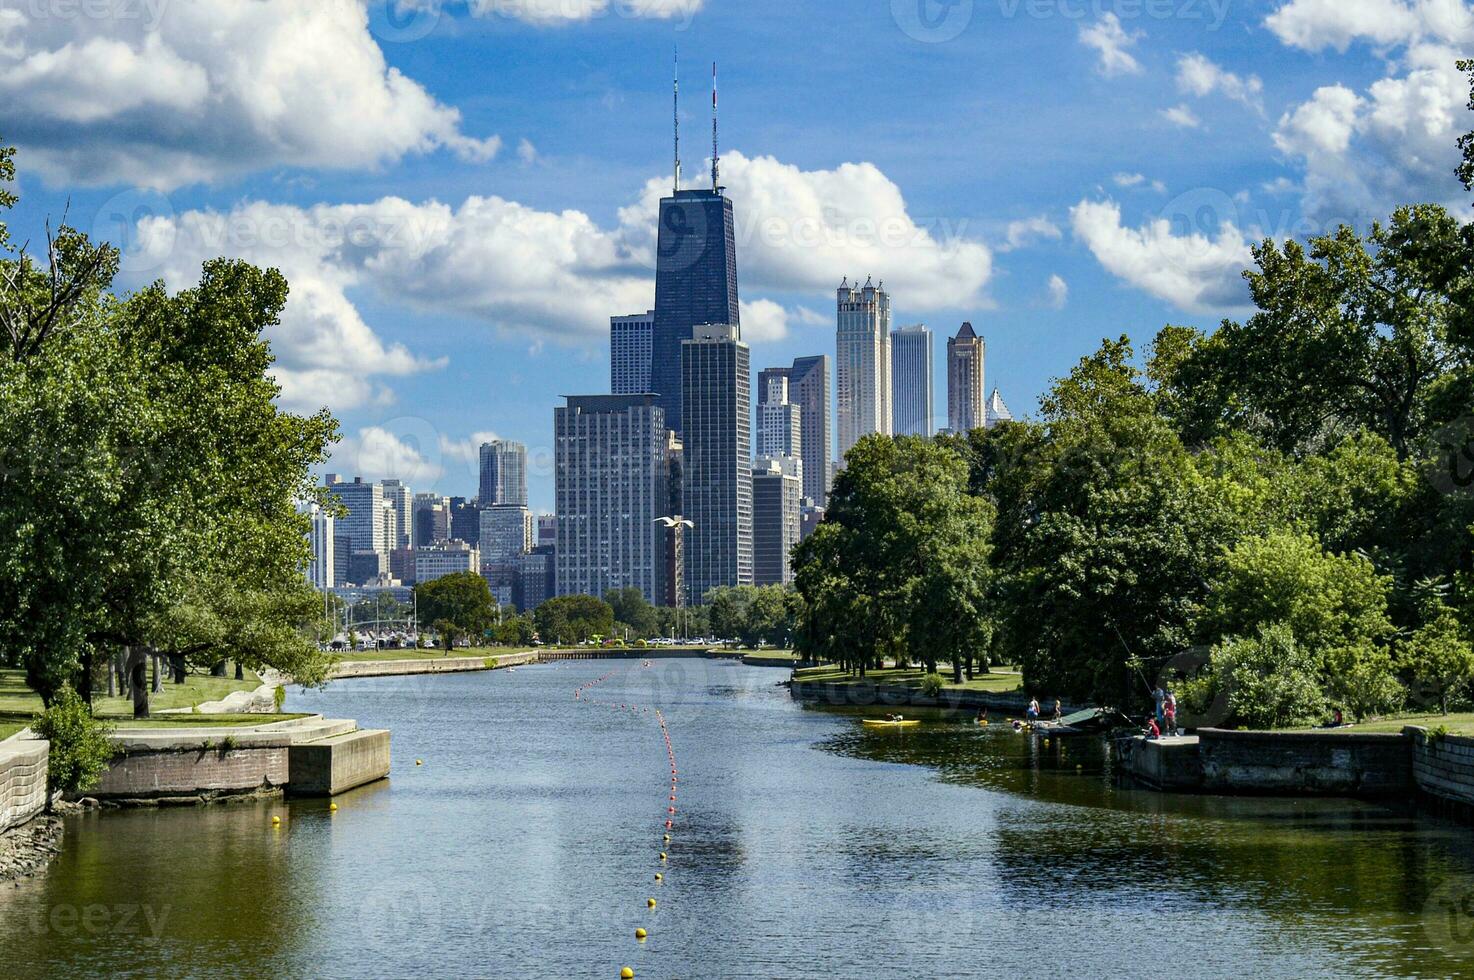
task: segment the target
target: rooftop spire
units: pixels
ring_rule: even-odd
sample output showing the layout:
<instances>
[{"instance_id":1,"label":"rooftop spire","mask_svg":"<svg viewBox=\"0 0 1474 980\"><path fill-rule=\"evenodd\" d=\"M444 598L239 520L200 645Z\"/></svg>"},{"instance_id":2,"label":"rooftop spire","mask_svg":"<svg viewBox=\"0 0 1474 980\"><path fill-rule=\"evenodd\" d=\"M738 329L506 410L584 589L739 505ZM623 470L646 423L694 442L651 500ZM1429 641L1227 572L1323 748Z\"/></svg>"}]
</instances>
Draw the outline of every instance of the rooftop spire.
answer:
<instances>
[{"instance_id":1,"label":"rooftop spire","mask_svg":"<svg viewBox=\"0 0 1474 980\"><path fill-rule=\"evenodd\" d=\"M679 54L677 45L674 56L673 107L674 139L674 191L678 192L680 188L681 164L679 146Z\"/></svg>"},{"instance_id":2,"label":"rooftop spire","mask_svg":"<svg viewBox=\"0 0 1474 980\"><path fill-rule=\"evenodd\" d=\"M719 191L719 156L718 133L718 97L717 74L717 63L713 61L712 78L712 173L712 188L713 192Z\"/></svg>"}]
</instances>

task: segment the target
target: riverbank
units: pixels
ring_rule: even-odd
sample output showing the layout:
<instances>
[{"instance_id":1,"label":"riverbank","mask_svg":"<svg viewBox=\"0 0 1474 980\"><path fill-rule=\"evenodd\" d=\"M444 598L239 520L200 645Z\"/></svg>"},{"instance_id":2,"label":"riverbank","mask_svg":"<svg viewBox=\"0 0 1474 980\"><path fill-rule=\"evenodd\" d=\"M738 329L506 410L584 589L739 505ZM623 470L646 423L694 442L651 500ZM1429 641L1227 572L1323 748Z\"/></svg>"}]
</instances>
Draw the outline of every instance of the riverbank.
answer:
<instances>
[{"instance_id":1,"label":"riverbank","mask_svg":"<svg viewBox=\"0 0 1474 980\"><path fill-rule=\"evenodd\" d=\"M797 700L818 705L857 707L875 706L894 707L928 707L974 712L982 710L1020 717L1026 714L1030 696L1022 690L1022 678L1018 673L995 672L977 675L961 684L945 683L937 695L928 695L922 689L923 671L891 668L871 671L864 677L853 676L835 667L796 669L790 682L791 695ZM1062 713L1068 714L1091 707L1065 701L1061 706ZM1049 713L1053 712L1053 699L1039 699Z\"/></svg>"}]
</instances>

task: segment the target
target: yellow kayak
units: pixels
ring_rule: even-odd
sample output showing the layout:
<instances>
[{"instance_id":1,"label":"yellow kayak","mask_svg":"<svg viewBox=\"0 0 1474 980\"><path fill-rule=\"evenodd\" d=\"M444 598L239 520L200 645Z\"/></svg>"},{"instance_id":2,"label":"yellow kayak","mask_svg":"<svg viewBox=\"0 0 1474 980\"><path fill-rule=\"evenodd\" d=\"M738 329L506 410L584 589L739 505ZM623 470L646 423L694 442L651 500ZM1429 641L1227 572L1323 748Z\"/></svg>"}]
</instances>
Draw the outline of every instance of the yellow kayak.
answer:
<instances>
[{"instance_id":1,"label":"yellow kayak","mask_svg":"<svg viewBox=\"0 0 1474 980\"><path fill-rule=\"evenodd\" d=\"M874 727L901 728L918 726L922 723L918 720L905 719L898 721L883 719L863 719L863 725Z\"/></svg>"}]
</instances>

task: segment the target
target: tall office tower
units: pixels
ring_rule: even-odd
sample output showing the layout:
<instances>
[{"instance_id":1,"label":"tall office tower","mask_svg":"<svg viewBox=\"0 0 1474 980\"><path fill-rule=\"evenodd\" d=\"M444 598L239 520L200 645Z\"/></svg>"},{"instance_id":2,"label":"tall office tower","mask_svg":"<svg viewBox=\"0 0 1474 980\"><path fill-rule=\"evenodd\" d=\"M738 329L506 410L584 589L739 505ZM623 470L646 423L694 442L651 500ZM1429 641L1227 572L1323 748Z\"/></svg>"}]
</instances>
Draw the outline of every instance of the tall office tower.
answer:
<instances>
[{"instance_id":1,"label":"tall office tower","mask_svg":"<svg viewBox=\"0 0 1474 980\"><path fill-rule=\"evenodd\" d=\"M375 549L386 556L391 555L399 546L400 536L398 519L400 515L395 504L386 498L383 505L382 535Z\"/></svg>"},{"instance_id":2,"label":"tall office tower","mask_svg":"<svg viewBox=\"0 0 1474 980\"><path fill-rule=\"evenodd\" d=\"M568 396L566 406L554 409L556 530L556 583L559 595L601 595L612 589L638 587L649 601L660 605L663 588L661 527L655 521L664 515L667 498L665 454L666 423L657 395L648 394Z\"/></svg>"},{"instance_id":3,"label":"tall office tower","mask_svg":"<svg viewBox=\"0 0 1474 980\"><path fill-rule=\"evenodd\" d=\"M837 364L836 381L839 440L841 457L864 436L872 433L891 434L892 416L890 405L890 300L882 285L876 288L868 278L863 288L851 287L847 281L837 290Z\"/></svg>"},{"instance_id":4,"label":"tall office tower","mask_svg":"<svg viewBox=\"0 0 1474 980\"><path fill-rule=\"evenodd\" d=\"M556 546L557 538L557 516L552 514L542 514L537 517L537 547Z\"/></svg>"},{"instance_id":5,"label":"tall office tower","mask_svg":"<svg viewBox=\"0 0 1474 980\"><path fill-rule=\"evenodd\" d=\"M427 546L450 538L451 501L449 497L431 493L416 494L412 506L412 547Z\"/></svg>"},{"instance_id":6,"label":"tall office tower","mask_svg":"<svg viewBox=\"0 0 1474 980\"><path fill-rule=\"evenodd\" d=\"M795 359L791 368L769 368L760 373L758 387L760 404L766 396L768 381L775 377L787 377L789 401L800 408L804 495L821 507L826 503L833 476L832 448L832 388L830 358L821 355Z\"/></svg>"},{"instance_id":7,"label":"tall office tower","mask_svg":"<svg viewBox=\"0 0 1474 980\"><path fill-rule=\"evenodd\" d=\"M514 602L519 612L527 612L535 609L544 602L556 595L556 550L553 545L538 547L519 558L516 564L517 576Z\"/></svg>"},{"instance_id":8,"label":"tall office tower","mask_svg":"<svg viewBox=\"0 0 1474 980\"><path fill-rule=\"evenodd\" d=\"M991 429L1001 422L1008 421L1013 421L1013 416L1002 399L999 390L995 387L987 403L985 414L985 427Z\"/></svg>"},{"instance_id":9,"label":"tall office tower","mask_svg":"<svg viewBox=\"0 0 1474 980\"><path fill-rule=\"evenodd\" d=\"M790 401L789 378L765 371L760 374L761 390L759 394L757 452L758 457L801 457L802 443L802 409Z\"/></svg>"},{"instance_id":10,"label":"tall office tower","mask_svg":"<svg viewBox=\"0 0 1474 980\"><path fill-rule=\"evenodd\" d=\"M527 507L518 505L498 505L482 509L479 548L483 564L512 562L515 558L532 550L535 538L535 522L533 514Z\"/></svg>"},{"instance_id":11,"label":"tall office tower","mask_svg":"<svg viewBox=\"0 0 1474 980\"><path fill-rule=\"evenodd\" d=\"M948 379L948 427L954 434L964 434L985 425L984 380L986 347L983 339L976 334L970 322L964 322L955 338L949 339L947 347Z\"/></svg>"},{"instance_id":12,"label":"tall office tower","mask_svg":"<svg viewBox=\"0 0 1474 980\"><path fill-rule=\"evenodd\" d=\"M796 457L789 456L776 459L757 459L752 468L754 585L788 585L794 580L789 555L801 537L802 481L798 471L800 463Z\"/></svg>"},{"instance_id":13,"label":"tall office tower","mask_svg":"<svg viewBox=\"0 0 1474 980\"><path fill-rule=\"evenodd\" d=\"M740 340L736 325L705 325L695 328L693 338L682 343L682 402L686 410L683 444L683 515L693 523L685 547L686 587L692 602L700 605L709 589L753 583L752 524L750 351Z\"/></svg>"},{"instance_id":14,"label":"tall office tower","mask_svg":"<svg viewBox=\"0 0 1474 980\"><path fill-rule=\"evenodd\" d=\"M713 73L713 147L710 189L682 190L679 144L679 86L676 90L674 175L672 196L660 201L657 241L655 321L652 346L651 390L659 395L669 429L682 434L684 425L681 343L693 337L693 329L704 324L740 324L733 207L720 185L716 125L715 69Z\"/></svg>"},{"instance_id":15,"label":"tall office tower","mask_svg":"<svg viewBox=\"0 0 1474 980\"><path fill-rule=\"evenodd\" d=\"M528 500L526 475L527 453L524 443L505 440L496 440L480 446L480 487L479 504L483 508L495 505L526 505Z\"/></svg>"},{"instance_id":16,"label":"tall office tower","mask_svg":"<svg viewBox=\"0 0 1474 980\"><path fill-rule=\"evenodd\" d=\"M415 550L415 565L416 581L421 584L431 582L448 575L470 572L475 573L479 571L479 556L476 548L466 542L454 539Z\"/></svg>"},{"instance_id":17,"label":"tall office tower","mask_svg":"<svg viewBox=\"0 0 1474 980\"><path fill-rule=\"evenodd\" d=\"M901 328L891 333L891 358L893 433L897 435L913 435L929 437L935 432L933 420L933 335L924 325L918 324Z\"/></svg>"},{"instance_id":18,"label":"tall office tower","mask_svg":"<svg viewBox=\"0 0 1474 980\"><path fill-rule=\"evenodd\" d=\"M611 317L610 345L611 357L611 393L616 394L634 394L650 392L651 386L652 343L655 319L654 310L641 314Z\"/></svg>"},{"instance_id":19,"label":"tall office tower","mask_svg":"<svg viewBox=\"0 0 1474 980\"><path fill-rule=\"evenodd\" d=\"M313 587L325 591L333 588L336 584L335 567L335 520L332 514L315 503L307 503L299 506L299 512L310 516L310 526L307 537L311 550L311 556L305 571L306 578Z\"/></svg>"},{"instance_id":20,"label":"tall office tower","mask_svg":"<svg viewBox=\"0 0 1474 980\"><path fill-rule=\"evenodd\" d=\"M661 604L673 608L680 608L689 605L685 576L685 545L689 522L684 517L683 477L684 469L684 444L676 434L667 430L665 446L665 462L667 469L667 499L661 522L664 552L664 596Z\"/></svg>"},{"instance_id":21,"label":"tall office tower","mask_svg":"<svg viewBox=\"0 0 1474 980\"><path fill-rule=\"evenodd\" d=\"M469 501L464 498L451 497L450 538L473 544L479 544L481 507L474 501Z\"/></svg>"},{"instance_id":22,"label":"tall office tower","mask_svg":"<svg viewBox=\"0 0 1474 980\"><path fill-rule=\"evenodd\" d=\"M405 585L413 585L417 583L416 574L416 549L410 548L401 548L393 551L390 556L389 565L390 577Z\"/></svg>"},{"instance_id":23,"label":"tall office tower","mask_svg":"<svg viewBox=\"0 0 1474 980\"><path fill-rule=\"evenodd\" d=\"M390 550L406 549L412 547L413 526L412 519L414 493L408 485L397 479L386 479L381 482L385 503L394 509L396 517L396 537Z\"/></svg>"},{"instance_id":24,"label":"tall office tower","mask_svg":"<svg viewBox=\"0 0 1474 980\"><path fill-rule=\"evenodd\" d=\"M366 482L360 477L355 477L351 483L343 482L329 483L328 488L340 501L347 513L338 519L335 528L335 536L347 539L350 552L369 552L383 550L386 560L390 549L385 548L385 510L382 485Z\"/></svg>"}]
</instances>

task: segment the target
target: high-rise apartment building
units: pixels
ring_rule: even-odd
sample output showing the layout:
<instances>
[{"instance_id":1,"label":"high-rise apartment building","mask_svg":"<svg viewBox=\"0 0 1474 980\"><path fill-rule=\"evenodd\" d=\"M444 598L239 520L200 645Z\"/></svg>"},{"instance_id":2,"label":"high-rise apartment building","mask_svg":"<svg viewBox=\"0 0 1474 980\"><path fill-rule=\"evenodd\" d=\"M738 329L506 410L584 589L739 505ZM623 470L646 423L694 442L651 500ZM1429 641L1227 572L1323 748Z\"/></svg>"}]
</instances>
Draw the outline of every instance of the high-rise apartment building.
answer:
<instances>
[{"instance_id":1,"label":"high-rise apartment building","mask_svg":"<svg viewBox=\"0 0 1474 980\"><path fill-rule=\"evenodd\" d=\"M683 515L693 523L684 548L687 589L693 603L700 603L711 588L752 584L752 514L750 353L735 324L708 324L695 327L692 338L682 343L682 376L681 397L685 413L683 440Z\"/></svg>"},{"instance_id":2,"label":"high-rise apartment building","mask_svg":"<svg viewBox=\"0 0 1474 980\"><path fill-rule=\"evenodd\" d=\"M451 518L451 502L449 497L431 493L415 494L412 506L412 547L427 546L452 537L450 524Z\"/></svg>"},{"instance_id":3,"label":"high-rise apartment building","mask_svg":"<svg viewBox=\"0 0 1474 980\"><path fill-rule=\"evenodd\" d=\"M346 511L335 523L335 536L346 539L350 552L365 552L382 551L386 559L391 548L387 548L385 517L386 511L382 487L379 483L366 482L360 477L355 477L352 482L337 482L328 484L328 488L336 497Z\"/></svg>"},{"instance_id":4,"label":"high-rise apartment building","mask_svg":"<svg viewBox=\"0 0 1474 980\"><path fill-rule=\"evenodd\" d=\"M419 584L431 582L448 575L470 572L475 573L479 572L480 563L478 551L475 547L463 541L453 539L415 550L415 577Z\"/></svg>"},{"instance_id":5,"label":"high-rise apartment building","mask_svg":"<svg viewBox=\"0 0 1474 980\"><path fill-rule=\"evenodd\" d=\"M976 334L971 322L964 322L956 336L948 341L947 350L948 380L948 427L953 433L963 434L984 426L986 418L984 397L985 363L986 348L984 340Z\"/></svg>"},{"instance_id":6,"label":"high-rise apartment building","mask_svg":"<svg viewBox=\"0 0 1474 980\"><path fill-rule=\"evenodd\" d=\"M785 377L788 382L788 399L800 408L804 496L819 506L826 504L833 477L832 386L830 357L821 355L795 359L791 368L769 368L760 373L758 384L760 404L766 396L769 381L775 377Z\"/></svg>"},{"instance_id":7,"label":"high-rise apartment building","mask_svg":"<svg viewBox=\"0 0 1474 980\"><path fill-rule=\"evenodd\" d=\"M798 460L794 457L784 457L777 459L758 459L752 467L754 585L788 585L794 580L789 555L801 538L802 481L798 471Z\"/></svg>"},{"instance_id":8,"label":"high-rise apartment building","mask_svg":"<svg viewBox=\"0 0 1474 980\"><path fill-rule=\"evenodd\" d=\"M553 514L539 514L537 518L537 547L555 547L557 540L557 517Z\"/></svg>"},{"instance_id":9,"label":"high-rise apartment building","mask_svg":"<svg viewBox=\"0 0 1474 980\"><path fill-rule=\"evenodd\" d=\"M896 435L931 436L935 430L933 419L933 335L923 324L901 327L891 333L892 432Z\"/></svg>"},{"instance_id":10,"label":"high-rise apartment building","mask_svg":"<svg viewBox=\"0 0 1474 980\"><path fill-rule=\"evenodd\" d=\"M638 587L650 602L660 604L663 590L663 529L655 522L663 515L668 498L665 450L667 435L664 412L655 394L568 396L566 406L554 410L556 529L556 582L559 595L580 594L599 596L612 589Z\"/></svg>"},{"instance_id":11,"label":"high-rise apartment building","mask_svg":"<svg viewBox=\"0 0 1474 980\"><path fill-rule=\"evenodd\" d=\"M789 400L789 379L785 376L764 371L760 376L761 390L759 394L757 453L759 457L802 457L802 409Z\"/></svg>"},{"instance_id":12,"label":"high-rise apartment building","mask_svg":"<svg viewBox=\"0 0 1474 980\"><path fill-rule=\"evenodd\" d=\"M385 479L381 484L386 505L392 507L395 513L396 528L390 551L410 548L412 544L413 528L412 518L414 493L408 485L397 479Z\"/></svg>"},{"instance_id":13,"label":"high-rise apartment building","mask_svg":"<svg viewBox=\"0 0 1474 980\"><path fill-rule=\"evenodd\" d=\"M479 544L481 507L475 502L459 497L452 497L450 515L451 539L461 540L473 545Z\"/></svg>"},{"instance_id":14,"label":"high-rise apartment building","mask_svg":"<svg viewBox=\"0 0 1474 980\"><path fill-rule=\"evenodd\" d=\"M610 345L611 359L611 393L616 394L637 394L651 391L652 344L655 320L654 310L640 314L611 317Z\"/></svg>"},{"instance_id":15,"label":"high-rise apartment building","mask_svg":"<svg viewBox=\"0 0 1474 980\"><path fill-rule=\"evenodd\" d=\"M657 238L655 316L653 335L650 389L659 395L669 429L682 434L684 426L681 344L693 336L693 329L704 324L740 324L733 206L720 187L697 190L675 190L672 196L660 200Z\"/></svg>"},{"instance_id":16,"label":"high-rise apartment building","mask_svg":"<svg viewBox=\"0 0 1474 980\"><path fill-rule=\"evenodd\" d=\"M495 505L526 505L528 500L527 493L527 452L524 444L506 440L495 440L480 446L480 486L479 505L484 508Z\"/></svg>"},{"instance_id":17,"label":"high-rise apartment building","mask_svg":"<svg viewBox=\"0 0 1474 980\"><path fill-rule=\"evenodd\" d=\"M497 505L481 510L481 529L478 545L483 563L509 563L519 556L533 550L535 538L535 517L527 507L519 505Z\"/></svg>"},{"instance_id":18,"label":"high-rise apartment building","mask_svg":"<svg viewBox=\"0 0 1474 980\"><path fill-rule=\"evenodd\" d=\"M335 568L335 520L333 514L314 503L308 503L299 507L299 512L309 515L311 525L306 536L312 553L305 571L306 578L313 587L324 591L334 588L336 583Z\"/></svg>"},{"instance_id":19,"label":"high-rise apartment building","mask_svg":"<svg viewBox=\"0 0 1474 980\"><path fill-rule=\"evenodd\" d=\"M868 278L863 288L850 286L847 281L837 291L836 392L840 453L842 457L863 436L874 433L892 434L890 359L890 298L882 286L874 286Z\"/></svg>"}]
</instances>

